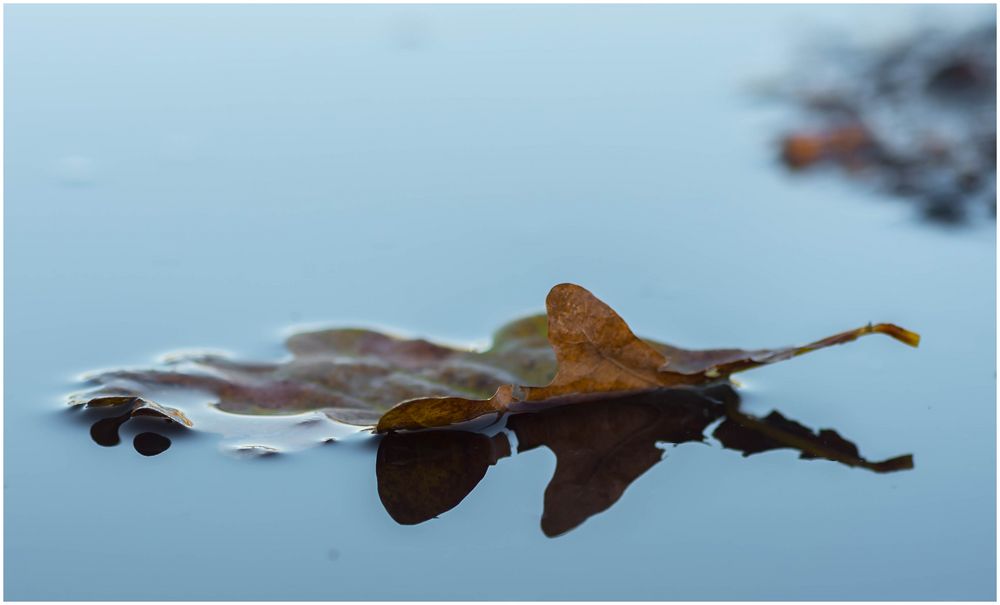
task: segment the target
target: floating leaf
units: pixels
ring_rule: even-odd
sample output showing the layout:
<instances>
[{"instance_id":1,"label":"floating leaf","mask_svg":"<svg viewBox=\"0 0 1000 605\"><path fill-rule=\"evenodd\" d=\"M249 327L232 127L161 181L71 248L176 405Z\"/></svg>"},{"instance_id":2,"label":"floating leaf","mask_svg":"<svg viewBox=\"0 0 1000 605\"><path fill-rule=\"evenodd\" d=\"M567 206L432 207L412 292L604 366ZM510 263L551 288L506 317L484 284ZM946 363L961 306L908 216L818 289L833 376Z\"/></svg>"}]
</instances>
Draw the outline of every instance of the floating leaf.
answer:
<instances>
[{"instance_id":1,"label":"floating leaf","mask_svg":"<svg viewBox=\"0 0 1000 605\"><path fill-rule=\"evenodd\" d=\"M286 341L292 357L284 362L264 363L243 362L216 355L175 356L162 368L108 371L91 376L92 390L72 397L71 403L86 403L88 407L120 407L126 415L102 420L95 441L117 444L117 428L133 415L161 415L189 428L195 425L200 408L179 409L153 402L180 393L206 394L218 410L243 415L291 415L320 411L330 420L360 426L377 425L378 431L441 427L489 415L528 411L674 386L693 386L724 380L731 373L774 362L873 333L883 333L915 346L919 337L891 324L869 325L800 347L749 351L737 349L687 350L635 336L623 320L608 306L578 285L560 284L548 294L546 316L531 316L508 324L497 331L489 350L477 351L441 345L421 339L406 339L364 329L334 329L295 334ZM275 444L254 441L245 446L272 448Z\"/></svg>"},{"instance_id":2,"label":"floating leaf","mask_svg":"<svg viewBox=\"0 0 1000 605\"><path fill-rule=\"evenodd\" d=\"M246 363L215 355L192 355L173 358L165 368L109 371L90 376L94 389L70 397L70 404L92 407L129 406L140 400L142 405L130 410L130 414L160 412L190 427L194 424L178 410L146 400L150 391L170 398L172 391L207 393L214 397L217 409L237 414L264 415L292 414L320 410L339 422L363 426L374 425L382 413L400 401L433 394L487 397L500 385L514 381L546 383L555 373L555 357L546 339L546 316L531 316L508 324L497 331L490 349L480 352L439 345L420 339L403 339L364 329L335 329L295 334L286 341L293 358L283 363Z\"/></svg>"},{"instance_id":3,"label":"floating leaf","mask_svg":"<svg viewBox=\"0 0 1000 605\"><path fill-rule=\"evenodd\" d=\"M526 411L608 397L612 393L622 394L674 386L704 384L726 378L733 373L784 360L819 349L852 341L866 334L883 333L912 346L919 344L919 336L892 324L870 325L838 334L803 346L749 351L740 349L688 350L639 339L613 310L584 288L573 284L560 284L553 288L547 297L548 337L557 361L557 372L548 386L503 385L488 399L447 396L428 397L404 402L390 410L378 420L376 431L413 430L444 426L470 420L484 415Z\"/></svg>"},{"instance_id":4,"label":"floating leaf","mask_svg":"<svg viewBox=\"0 0 1000 605\"><path fill-rule=\"evenodd\" d=\"M590 517L611 507L635 480L665 457L660 443L703 442L706 429L724 417L712 435L724 447L747 455L780 448L799 450L802 458L822 458L881 473L913 468L912 456L903 456L882 462L869 462L859 456L857 447L830 429L815 432L774 412L761 420L739 412L739 396L728 384L707 387L663 389L616 398L508 416L505 428L517 435L518 453L546 446L556 455L556 470L546 489L541 526L546 536L555 537L574 529ZM483 478L490 467L511 454L507 435L502 432L492 436L452 429L387 434L380 443L376 469L379 496L389 515L400 524L414 524L429 520L457 506Z\"/></svg>"}]
</instances>

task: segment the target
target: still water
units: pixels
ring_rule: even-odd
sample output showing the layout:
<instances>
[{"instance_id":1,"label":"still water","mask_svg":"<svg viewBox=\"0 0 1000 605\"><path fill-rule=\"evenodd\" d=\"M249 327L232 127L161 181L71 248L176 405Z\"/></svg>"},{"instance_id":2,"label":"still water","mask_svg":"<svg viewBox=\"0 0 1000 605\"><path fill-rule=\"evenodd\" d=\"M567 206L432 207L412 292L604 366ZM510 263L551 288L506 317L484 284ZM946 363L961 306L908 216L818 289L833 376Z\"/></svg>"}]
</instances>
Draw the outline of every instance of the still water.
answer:
<instances>
[{"instance_id":1,"label":"still water","mask_svg":"<svg viewBox=\"0 0 1000 605\"><path fill-rule=\"evenodd\" d=\"M748 92L758 80L779 75L816 31L876 40L928 22L963 23L995 18L994 7L872 6L474 6L22 6L5 6L5 269L4 510L5 599L940 599L996 598L995 224L952 229L922 224L908 206L828 176L791 177L775 163L775 142L788 121L784 109L759 103ZM874 321L893 321L923 334L917 351L878 336L749 373L741 378L744 409L762 416L775 409L811 428L835 428L873 461L913 453L915 469L883 475L781 450L745 457L710 438L704 443L661 444L666 457L636 479L612 507L553 539L542 532L543 494L556 466L551 448L536 446L501 458L458 507L419 525L399 525L380 502L375 470L378 440L361 435L279 456L250 458L228 455L214 434L192 433L156 457L141 456L127 444L100 448L63 402L83 371L150 364L173 350L205 349L253 360L281 360L283 339L295 330L330 325L379 327L456 344L481 343L501 322L540 309L550 286L565 280L582 284L613 306L643 335L689 347L785 345Z\"/></svg>"}]
</instances>

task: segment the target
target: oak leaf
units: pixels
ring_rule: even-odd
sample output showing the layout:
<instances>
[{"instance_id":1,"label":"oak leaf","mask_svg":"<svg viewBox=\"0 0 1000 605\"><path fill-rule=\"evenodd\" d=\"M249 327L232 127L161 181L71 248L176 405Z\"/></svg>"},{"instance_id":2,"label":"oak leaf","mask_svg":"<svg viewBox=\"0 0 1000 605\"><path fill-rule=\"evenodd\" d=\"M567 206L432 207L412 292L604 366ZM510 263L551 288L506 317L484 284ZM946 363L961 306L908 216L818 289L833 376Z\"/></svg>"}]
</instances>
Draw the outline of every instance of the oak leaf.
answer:
<instances>
[{"instance_id":1,"label":"oak leaf","mask_svg":"<svg viewBox=\"0 0 1000 605\"><path fill-rule=\"evenodd\" d=\"M579 285L561 284L552 289L547 300L547 313L510 322L495 333L491 347L478 351L436 344L422 339L405 339L366 329L330 329L293 334L286 343L292 357L284 361L268 363L245 362L218 355L198 354L171 357L162 368L109 370L89 377L94 388L70 397L71 403L96 408L118 407L116 420L102 419L94 439L99 442L117 442L117 427L135 415L151 415L175 421L181 427L198 428L204 417L200 407L183 408L172 400L177 391L212 397L216 409L242 415L293 415L316 411L339 423L376 427L377 432L442 427L490 415L527 411L672 387L724 382L731 373L782 360L820 348L849 341L869 333L884 333L915 346L920 337L890 324L869 325L800 347L749 351L738 349L688 350L635 336L624 321L609 307ZM227 431L214 416L210 418L211 430ZM253 444L282 449L278 442Z\"/></svg>"},{"instance_id":2,"label":"oak leaf","mask_svg":"<svg viewBox=\"0 0 1000 605\"><path fill-rule=\"evenodd\" d=\"M548 340L555 354L557 369L555 376L546 386L502 385L487 399L447 396L427 397L403 402L385 413L378 421L375 431L414 430L445 426L471 420L485 415L538 410L553 406L607 398L612 394L626 394L672 387L701 385L723 380L733 373L784 360L819 349L852 341L867 334L883 333L912 346L918 346L920 336L892 324L875 324L840 333L803 346L756 350L729 349L688 350L638 338L618 314L584 288L573 284L559 284L547 296Z\"/></svg>"},{"instance_id":3,"label":"oak leaf","mask_svg":"<svg viewBox=\"0 0 1000 605\"><path fill-rule=\"evenodd\" d=\"M213 406L222 411L247 415L287 415L320 410L334 421L361 426L373 426L384 412L399 402L428 395L487 397L503 384L513 381L545 383L555 374L555 358L546 338L546 317L538 315L515 320L496 331L491 347L483 352L440 345L421 339L405 339L366 329L329 329L293 334L285 343L292 355L287 361L271 363L244 362L213 354L193 354L174 356L161 368L120 369L95 373L87 378L93 388L69 396L69 404L101 409L115 407L138 415L158 413L192 429L197 423L178 409L153 402L155 396L170 399L178 392L203 393L214 398Z\"/></svg>"}]
</instances>

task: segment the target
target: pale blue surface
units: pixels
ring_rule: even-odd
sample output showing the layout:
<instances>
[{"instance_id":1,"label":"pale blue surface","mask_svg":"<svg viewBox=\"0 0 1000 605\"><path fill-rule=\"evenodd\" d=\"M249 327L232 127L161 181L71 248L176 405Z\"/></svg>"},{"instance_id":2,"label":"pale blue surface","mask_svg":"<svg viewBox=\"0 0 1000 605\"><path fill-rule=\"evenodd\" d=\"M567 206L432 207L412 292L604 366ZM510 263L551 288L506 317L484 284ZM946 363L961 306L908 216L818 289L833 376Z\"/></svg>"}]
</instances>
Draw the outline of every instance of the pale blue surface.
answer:
<instances>
[{"instance_id":1,"label":"pale blue surface","mask_svg":"<svg viewBox=\"0 0 1000 605\"><path fill-rule=\"evenodd\" d=\"M5 6L5 599L341 599L448 598L855 599L995 599L995 225L963 231L940 230L916 222L907 204L886 202L833 178L790 178L773 163L773 139L784 125L781 109L750 102L750 83L781 72L813 30L845 28L875 38L927 19L964 21L994 13L994 7L749 7L37 6ZM78 371L149 362L162 352L187 347L218 347L251 359L279 356L282 331L294 323L373 323L449 340L483 339L500 322L540 307L549 286L562 281L580 282L612 305L641 333L690 346L787 344L875 320L894 321L924 334L919 351L877 337L745 376L750 410L776 409L812 427L835 427L875 460L913 451L916 470L885 476L776 452L745 459L716 447L684 445L632 485L618 504L566 536L547 540L538 528L543 491L555 464L548 449L518 455L495 467L460 507L418 527L396 526L375 494L374 449L358 443L320 448L274 461L233 460L217 452L212 435L177 443L163 456L143 459L128 447L100 448L58 408Z\"/></svg>"}]
</instances>

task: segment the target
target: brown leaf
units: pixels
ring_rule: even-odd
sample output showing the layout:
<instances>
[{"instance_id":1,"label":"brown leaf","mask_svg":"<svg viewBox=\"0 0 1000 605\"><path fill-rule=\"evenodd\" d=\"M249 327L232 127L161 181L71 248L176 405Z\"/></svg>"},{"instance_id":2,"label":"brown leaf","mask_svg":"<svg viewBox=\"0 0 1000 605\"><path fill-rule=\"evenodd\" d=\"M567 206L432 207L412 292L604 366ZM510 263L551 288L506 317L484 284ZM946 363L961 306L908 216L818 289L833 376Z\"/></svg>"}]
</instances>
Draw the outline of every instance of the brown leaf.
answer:
<instances>
[{"instance_id":1,"label":"brown leaf","mask_svg":"<svg viewBox=\"0 0 1000 605\"><path fill-rule=\"evenodd\" d=\"M582 287L564 283L552 289L547 300L547 316L531 316L508 324L495 333L491 348L481 352L440 345L421 339L405 339L365 329L332 329L295 334L286 341L291 359L270 363L243 362L216 355L176 356L160 368L115 370L92 376L93 390L71 397L71 404L88 403L90 407L143 403L125 416L158 413L190 428L199 422L227 435L230 429L216 416L206 417L200 407L187 407L183 413L174 396L194 394L223 411L251 415L286 415L320 411L332 420L362 426L378 425L378 431L441 427L484 416L521 411L539 411L548 407L674 386L704 384L722 380L730 373L773 362L877 331L916 345L917 336L885 323L840 334L804 347L753 351L731 349L694 351L636 337L616 313ZM258 443L255 437L253 445L283 448L278 442ZM117 430L109 419L103 427ZM170 407L153 401L170 402Z\"/></svg>"},{"instance_id":2,"label":"brown leaf","mask_svg":"<svg viewBox=\"0 0 1000 605\"><path fill-rule=\"evenodd\" d=\"M509 323L496 333L491 348L482 352L447 347L419 339L403 339L364 329L335 329L295 334L286 341L293 358L283 363L257 363L237 361L215 355L185 356L171 360L166 367L155 369L117 370L99 373L89 378L96 388L70 397L71 405L87 404L91 407L128 404L141 397L147 407L170 411L165 414L184 415L178 410L151 402L152 395L169 398L180 392L206 393L215 398L214 406L231 413L259 415L295 414L319 409L338 422L363 426L373 426L382 413L400 401L428 395L461 395L469 397L489 397L500 385L513 381L548 382L555 373L555 358L546 338L546 317L532 316ZM183 424L190 427L194 424L185 417Z\"/></svg>"},{"instance_id":3,"label":"brown leaf","mask_svg":"<svg viewBox=\"0 0 1000 605\"><path fill-rule=\"evenodd\" d=\"M700 385L723 379L736 372L783 360L822 348L852 341L866 334L883 333L912 346L919 344L918 335L891 324L875 324L841 333L803 346L749 351L737 349L703 350L687 350L639 339L617 313L582 287L572 284L559 284L551 290L546 302L548 318L548 338L556 357L557 369L555 376L547 386L503 385L488 399L447 396L429 397L403 402L385 413L378 421L376 431L411 430L445 426L487 415L543 409L548 406L569 404L608 396L682 385Z\"/></svg>"}]
</instances>

